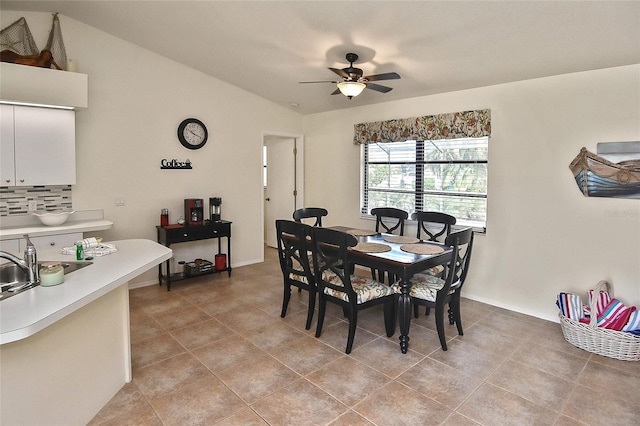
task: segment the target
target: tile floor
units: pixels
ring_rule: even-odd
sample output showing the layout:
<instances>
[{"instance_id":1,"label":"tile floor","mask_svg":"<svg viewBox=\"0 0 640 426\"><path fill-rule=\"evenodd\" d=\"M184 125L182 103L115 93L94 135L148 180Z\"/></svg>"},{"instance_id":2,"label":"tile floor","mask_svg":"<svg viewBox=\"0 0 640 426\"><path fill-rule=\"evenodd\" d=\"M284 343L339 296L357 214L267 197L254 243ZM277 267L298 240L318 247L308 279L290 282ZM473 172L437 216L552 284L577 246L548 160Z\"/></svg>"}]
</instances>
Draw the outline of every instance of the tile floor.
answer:
<instances>
[{"instance_id":1,"label":"tile floor","mask_svg":"<svg viewBox=\"0 0 640 426\"><path fill-rule=\"evenodd\" d=\"M339 310L330 303L322 337L314 338L315 320L310 331L304 329L307 293L294 292L287 316L281 319L282 280L275 249L267 249L265 263L236 268L231 279L221 273L174 284L170 293L158 285L130 291L133 381L123 387L92 420L91 425L431 425L631 425L640 422L640 364L601 357L575 348L562 339L560 325L465 299L461 307L466 335L458 337L454 326L448 326L449 351L441 351L432 314L412 321L409 353L401 354L396 335L389 339L385 336L381 306L361 312L352 354L344 355L348 327Z\"/></svg>"}]
</instances>

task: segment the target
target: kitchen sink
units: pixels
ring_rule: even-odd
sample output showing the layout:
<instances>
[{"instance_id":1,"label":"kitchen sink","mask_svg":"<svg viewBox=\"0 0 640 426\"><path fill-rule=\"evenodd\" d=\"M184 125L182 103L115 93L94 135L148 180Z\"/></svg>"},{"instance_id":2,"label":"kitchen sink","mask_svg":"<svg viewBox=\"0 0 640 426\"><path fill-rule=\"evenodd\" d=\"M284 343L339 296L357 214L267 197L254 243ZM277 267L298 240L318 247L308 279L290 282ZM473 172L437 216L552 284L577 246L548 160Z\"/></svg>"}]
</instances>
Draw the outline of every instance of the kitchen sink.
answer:
<instances>
[{"instance_id":1,"label":"kitchen sink","mask_svg":"<svg viewBox=\"0 0 640 426\"><path fill-rule=\"evenodd\" d=\"M27 279L27 274L22 269L12 262L8 262L0 266L0 300L4 300L10 297L20 293L33 287L31 286L25 288L17 291L10 291L11 288L20 286L26 283ZM63 261L61 263L64 268L64 274L66 275L92 264L94 262L86 261ZM39 266L48 261L38 261Z\"/></svg>"}]
</instances>

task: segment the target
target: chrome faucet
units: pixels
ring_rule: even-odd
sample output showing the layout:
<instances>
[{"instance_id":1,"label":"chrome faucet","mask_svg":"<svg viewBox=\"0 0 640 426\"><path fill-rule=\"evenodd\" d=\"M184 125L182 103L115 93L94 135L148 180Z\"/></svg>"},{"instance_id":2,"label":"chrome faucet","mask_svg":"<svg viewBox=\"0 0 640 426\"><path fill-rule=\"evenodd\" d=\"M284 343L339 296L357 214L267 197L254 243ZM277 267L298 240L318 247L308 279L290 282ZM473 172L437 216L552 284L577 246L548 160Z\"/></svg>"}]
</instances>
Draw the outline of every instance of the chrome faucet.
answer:
<instances>
[{"instance_id":1,"label":"chrome faucet","mask_svg":"<svg viewBox=\"0 0 640 426\"><path fill-rule=\"evenodd\" d=\"M24 253L24 259L20 259L14 255L6 252L0 251L0 257L8 260L14 263L22 269L27 275L27 282L19 287L12 287L9 291L17 291L29 286L37 285L40 281L38 266L36 249L30 240L28 234L24 234L23 236L26 240L26 247Z\"/></svg>"}]
</instances>

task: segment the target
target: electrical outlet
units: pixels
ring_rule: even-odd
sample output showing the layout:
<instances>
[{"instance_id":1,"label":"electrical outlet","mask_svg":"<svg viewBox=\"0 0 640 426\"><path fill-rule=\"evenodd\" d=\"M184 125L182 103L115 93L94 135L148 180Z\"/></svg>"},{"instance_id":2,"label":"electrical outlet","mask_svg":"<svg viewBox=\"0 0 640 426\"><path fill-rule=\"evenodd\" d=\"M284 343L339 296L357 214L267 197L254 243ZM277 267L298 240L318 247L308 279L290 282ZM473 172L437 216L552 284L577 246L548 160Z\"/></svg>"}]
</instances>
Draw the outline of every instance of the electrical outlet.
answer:
<instances>
[{"instance_id":1,"label":"electrical outlet","mask_svg":"<svg viewBox=\"0 0 640 426\"><path fill-rule=\"evenodd\" d=\"M37 201L35 200L29 200L28 203L28 212L33 212L37 211Z\"/></svg>"},{"instance_id":2,"label":"electrical outlet","mask_svg":"<svg viewBox=\"0 0 640 426\"><path fill-rule=\"evenodd\" d=\"M116 197L115 201L115 205L118 206L125 206L125 198L121 196L117 197Z\"/></svg>"}]
</instances>

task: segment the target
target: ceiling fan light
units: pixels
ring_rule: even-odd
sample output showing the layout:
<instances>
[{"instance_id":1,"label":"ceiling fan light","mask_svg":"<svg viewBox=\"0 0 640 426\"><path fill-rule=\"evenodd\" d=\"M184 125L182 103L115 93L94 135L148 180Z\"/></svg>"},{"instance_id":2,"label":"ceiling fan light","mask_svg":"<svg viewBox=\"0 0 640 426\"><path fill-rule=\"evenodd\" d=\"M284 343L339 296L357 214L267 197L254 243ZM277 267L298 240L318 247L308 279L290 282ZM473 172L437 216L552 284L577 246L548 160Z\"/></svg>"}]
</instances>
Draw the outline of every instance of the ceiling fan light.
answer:
<instances>
[{"instance_id":1,"label":"ceiling fan light","mask_svg":"<svg viewBox=\"0 0 640 426\"><path fill-rule=\"evenodd\" d=\"M363 91L366 86L364 83L352 81L344 81L336 84L341 93L349 98L357 96Z\"/></svg>"}]
</instances>

